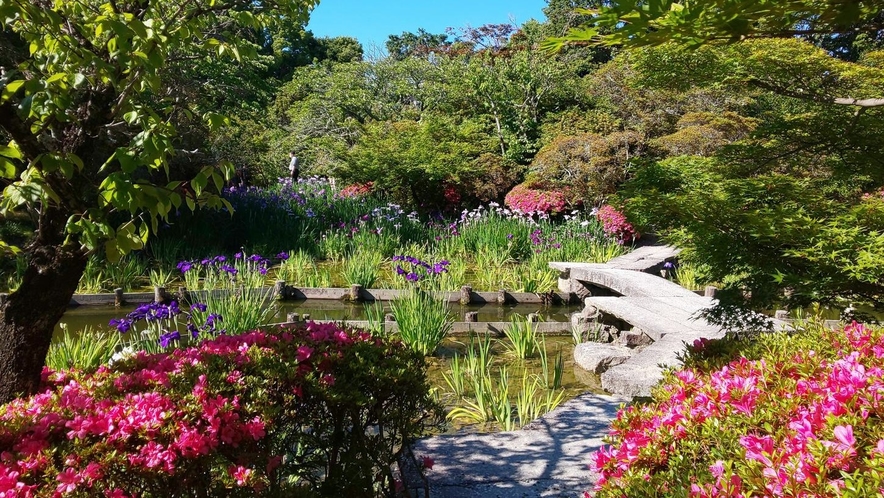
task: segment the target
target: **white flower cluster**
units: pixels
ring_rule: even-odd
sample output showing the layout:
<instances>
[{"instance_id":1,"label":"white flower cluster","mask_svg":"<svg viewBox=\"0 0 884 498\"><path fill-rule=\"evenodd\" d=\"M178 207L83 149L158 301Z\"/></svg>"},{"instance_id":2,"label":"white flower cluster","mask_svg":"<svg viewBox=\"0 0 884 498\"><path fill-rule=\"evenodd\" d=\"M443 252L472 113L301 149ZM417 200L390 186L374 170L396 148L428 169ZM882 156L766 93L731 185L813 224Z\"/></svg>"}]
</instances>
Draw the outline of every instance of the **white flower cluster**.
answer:
<instances>
[{"instance_id":1,"label":"white flower cluster","mask_svg":"<svg viewBox=\"0 0 884 498\"><path fill-rule=\"evenodd\" d=\"M465 224L485 217L496 216L508 219L513 219L525 222L529 224L533 224L541 220L549 220L549 214L541 212L523 212L517 209L512 209L506 208L495 202L490 202L487 208L481 205L472 210L463 210L460 217L460 223Z\"/></svg>"}]
</instances>

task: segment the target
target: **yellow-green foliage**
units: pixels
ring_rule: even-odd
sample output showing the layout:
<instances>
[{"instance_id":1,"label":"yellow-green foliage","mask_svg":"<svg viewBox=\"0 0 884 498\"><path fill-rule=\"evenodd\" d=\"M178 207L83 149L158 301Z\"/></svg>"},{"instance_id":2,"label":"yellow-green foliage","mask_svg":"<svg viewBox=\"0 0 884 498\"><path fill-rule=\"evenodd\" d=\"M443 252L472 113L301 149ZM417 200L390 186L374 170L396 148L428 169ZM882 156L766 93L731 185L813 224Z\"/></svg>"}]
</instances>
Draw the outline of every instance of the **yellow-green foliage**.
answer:
<instances>
[{"instance_id":1,"label":"yellow-green foliage","mask_svg":"<svg viewBox=\"0 0 884 498\"><path fill-rule=\"evenodd\" d=\"M614 192L616 188L626 177L626 169L630 159L640 155L645 147L642 135L633 131L623 131L604 136L592 133L558 137L538 152L531 165L526 182L528 186L558 187L567 190L571 204L581 201L587 204L597 204Z\"/></svg>"}]
</instances>

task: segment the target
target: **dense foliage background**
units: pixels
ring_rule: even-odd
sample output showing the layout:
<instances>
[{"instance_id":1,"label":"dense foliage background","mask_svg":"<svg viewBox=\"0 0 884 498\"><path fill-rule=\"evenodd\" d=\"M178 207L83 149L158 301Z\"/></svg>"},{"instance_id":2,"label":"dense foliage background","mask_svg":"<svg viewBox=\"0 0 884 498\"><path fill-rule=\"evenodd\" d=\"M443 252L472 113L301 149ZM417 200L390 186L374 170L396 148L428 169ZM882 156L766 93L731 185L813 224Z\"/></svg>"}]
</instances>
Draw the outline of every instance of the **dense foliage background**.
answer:
<instances>
[{"instance_id":1,"label":"dense foliage background","mask_svg":"<svg viewBox=\"0 0 884 498\"><path fill-rule=\"evenodd\" d=\"M571 207L595 207L608 200L624 206L641 231L659 232L686 250L684 257L698 265L704 279L727 288L724 300L763 308L787 299L794 305L847 299L880 304L884 277L881 191L884 179L879 141L883 118L879 108L848 105L843 100L879 97L882 83L880 39L863 28L857 36L821 35L753 40L729 45L708 44L694 50L666 43L621 52L607 47L566 46L557 53L541 52L543 41L587 20L572 9L593 6L593 2L548 2L546 22L456 30L448 34L410 33L390 37L390 57L346 62L314 59L314 63L294 69L291 80L280 84L266 113L257 113L224 132L246 139L226 156L248 172L254 182L271 181L282 174L287 150L294 149L303 157L308 171L333 176L347 183L373 182L373 188L404 204L427 210L453 210L451 205L500 200L515 186L560 194Z\"/></svg>"}]
</instances>

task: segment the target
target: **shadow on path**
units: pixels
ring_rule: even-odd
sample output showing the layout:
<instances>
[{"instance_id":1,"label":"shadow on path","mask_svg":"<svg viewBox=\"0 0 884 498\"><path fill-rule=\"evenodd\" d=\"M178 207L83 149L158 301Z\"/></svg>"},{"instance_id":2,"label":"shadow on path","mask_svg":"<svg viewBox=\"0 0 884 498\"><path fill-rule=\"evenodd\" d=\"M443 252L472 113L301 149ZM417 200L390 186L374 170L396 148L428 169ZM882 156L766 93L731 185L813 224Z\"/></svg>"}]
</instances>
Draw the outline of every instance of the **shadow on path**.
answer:
<instances>
[{"instance_id":1,"label":"shadow on path","mask_svg":"<svg viewBox=\"0 0 884 498\"><path fill-rule=\"evenodd\" d=\"M584 394L566 402L555 410L517 431L488 434L445 435L428 438L414 444L414 454L431 456L435 461L434 468L426 473L430 486L430 495L434 498L582 497L583 491L591 489L596 478L588 467L592 451L600 447L618 408L628 399L594 394Z\"/></svg>"}]
</instances>

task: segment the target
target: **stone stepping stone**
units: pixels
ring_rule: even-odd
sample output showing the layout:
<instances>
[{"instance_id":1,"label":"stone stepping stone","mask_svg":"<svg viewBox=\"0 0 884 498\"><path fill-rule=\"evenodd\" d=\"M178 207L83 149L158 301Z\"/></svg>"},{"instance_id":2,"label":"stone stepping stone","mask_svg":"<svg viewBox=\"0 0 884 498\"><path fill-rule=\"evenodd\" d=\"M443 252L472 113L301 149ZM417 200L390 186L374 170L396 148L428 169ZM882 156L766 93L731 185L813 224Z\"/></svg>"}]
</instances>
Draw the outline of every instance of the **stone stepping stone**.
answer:
<instances>
[{"instance_id":1,"label":"stone stepping stone","mask_svg":"<svg viewBox=\"0 0 884 498\"><path fill-rule=\"evenodd\" d=\"M673 246L665 245L652 245L650 246L642 246L626 254L613 259L606 263L609 267L642 272L647 272L652 271L662 266L666 261L670 261L676 258L681 251Z\"/></svg>"}]
</instances>

